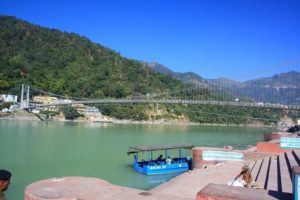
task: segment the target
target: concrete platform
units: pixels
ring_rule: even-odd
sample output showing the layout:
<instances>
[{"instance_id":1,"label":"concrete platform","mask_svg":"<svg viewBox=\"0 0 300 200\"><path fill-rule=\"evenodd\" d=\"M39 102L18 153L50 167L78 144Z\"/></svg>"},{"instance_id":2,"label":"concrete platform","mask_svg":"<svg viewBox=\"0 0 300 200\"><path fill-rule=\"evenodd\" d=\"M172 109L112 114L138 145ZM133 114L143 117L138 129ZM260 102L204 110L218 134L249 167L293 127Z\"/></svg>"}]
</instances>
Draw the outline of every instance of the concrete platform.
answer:
<instances>
[{"instance_id":1,"label":"concrete platform","mask_svg":"<svg viewBox=\"0 0 300 200\"><path fill-rule=\"evenodd\" d=\"M242 167L246 163L241 161L233 161L229 162L225 162L219 163L215 165L208 165L200 169L196 169L192 171L183 174L149 191L158 194L171 195L176 195L177 199L183 199L185 198L196 199L197 192L203 188L209 183L227 185L228 182L233 180L235 176L239 173Z\"/></svg>"},{"instance_id":2,"label":"concrete platform","mask_svg":"<svg viewBox=\"0 0 300 200\"><path fill-rule=\"evenodd\" d=\"M247 164L250 167L253 180L262 186L262 191L267 194L266 199L292 199L292 191L293 187L292 180L292 166L300 166L300 151L294 151L276 154L263 154L259 156L255 155L259 159L248 159L241 162L232 161L230 162L219 163L216 165L209 165L205 168L201 169L197 169L189 173L186 173L170 181L151 190L151 191L162 194L176 194L179 198L187 197L191 198L199 191L206 187L208 183L212 183L216 185L222 185L225 187L228 182L233 180L235 176L239 173L243 165ZM258 189L251 189L253 194L253 200ZM236 189L232 187L232 191L228 190L229 193L235 191ZM214 191L218 191L219 186L214 189ZM247 188L239 188L242 189L249 189ZM217 192L213 195L218 195Z\"/></svg>"},{"instance_id":3,"label":"concrete platform","mask_svg":"<svg viewBox=\"0 0 300 200\"><path fill-rule=\"evenodd\" d=\"M271 200L266 190L258 189L254 189L238 187L234 187L222 185L212 184L208 184L207 186L197 193L197 197L196 200L238 200L251 200L255 199L260 200Z\"/></svg>"},{"instance_id":4,"label":"concrete platform","mask_svg":"<svg viewBox=\"0 0 300 200\"><path fill-rule=\"evenodd\" d=\"M162 194L158 195L151 192L140 190L124 187L113 185L106 181L97 178L87 177L62 177L60 178L53 178L39 181L31 184L26 188L24 198L26 200L110 200L114 199L125 200L137 200L141 199L158 200L163 199L168 200L179 199L174 195L168 195ZM184 198L182 199L189 200L188 198Z\"/></svg>"},{"instance_id":5,"label":"concrete platform","mask_svg":"<svg viewBox=\"0 0 300 200\"><path fill-rule=\"evenodd\" d=\"M169 200L173 199L184 200L189 200L196 199L198 193L210 183L218 185L215 189L210 191L217 191L227 187L227 183L233 180L235 176L239 173L243 165L247 164L250 167L253 179L261 185L264 194L263 199L291 199L292 195L292 166L300 166L300 151L295 151L276 154L268 154L255 152L255 149L245 151L246 159L242 161L233 161L219 162L213 165L204 165L202 168L187 172L149 191L145 191L141 190L113 185L106 181L100 179L87 177L67 177L48 179L36 182L28 186L25 191L25 200L43 200L47 199L58 200L82 200L115 199L126 200L147 199L151 200L162 199ZM237 189L234 187L230 187L234 191ZM246 188L241 188L237 190L248 189ZM256 191L258 189L251 189Z\"/></svg>"}]
</instances>

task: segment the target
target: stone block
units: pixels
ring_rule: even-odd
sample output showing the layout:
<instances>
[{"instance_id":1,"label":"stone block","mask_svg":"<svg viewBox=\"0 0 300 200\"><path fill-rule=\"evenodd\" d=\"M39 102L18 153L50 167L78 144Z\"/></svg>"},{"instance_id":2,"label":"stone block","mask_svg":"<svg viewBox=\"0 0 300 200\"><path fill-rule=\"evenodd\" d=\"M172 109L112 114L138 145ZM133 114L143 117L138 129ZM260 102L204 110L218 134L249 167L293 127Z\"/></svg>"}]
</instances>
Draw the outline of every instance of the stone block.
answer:
<instances>
[{"instance_id":1,"label":"stone block","mask_svg":"<svg viewBox=\"0 0 300 200\"><path fill-rule=\"evenodd\" d=\"M293 150L289 149L280 148L280 144L278 143L262 142L258 142L257 145L257 151L260 152L277 153L291 152Z\"/></svg>"}]
</instances>

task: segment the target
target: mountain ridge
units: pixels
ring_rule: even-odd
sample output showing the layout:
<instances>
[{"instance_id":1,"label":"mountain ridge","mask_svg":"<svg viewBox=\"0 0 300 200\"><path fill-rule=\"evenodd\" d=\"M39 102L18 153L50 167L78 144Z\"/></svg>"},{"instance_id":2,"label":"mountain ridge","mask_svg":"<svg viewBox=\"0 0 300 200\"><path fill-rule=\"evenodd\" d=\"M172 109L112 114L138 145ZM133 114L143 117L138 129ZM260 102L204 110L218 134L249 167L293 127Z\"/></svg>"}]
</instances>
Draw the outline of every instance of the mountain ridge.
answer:
<instances>
[{"instance_id":1,"label":"mountain ridge","mask_svg":"<svg viewBox=\"0 0 300 200\"><path fill-rule=\"evenodd\" d=\"M168 75L181 81L186 84L199 85L203 86L207 86L207 82L206 79L205 79L199 75L193 72L184 72L182 73L173 71L167 67L161 64L154 62L146 63L148 62L143 62L145 65L157 72L160 73L167 75Z\"/></svg>"},{"instance_id":2,"label":"mountain ridge","mask_svg":"<svg viewBox=\"0 0 300 200\"><path fill-rule=\"evenodd\" d=\"M143 63L152 69L157 72L170 76L187 84L191 84L192 86L203 87L210 87L219 86L230 89L230 90L241 94L246 95L256 101L260 101L274 103L290 104L294 104L298 105L300 102L296 99L300 99L300 72L295 71L291 71L283 73L275 74L270 77L264 77L240 82L223 77L215 79L206 79L195 73L191 72L180 73L172 71L167 67L161 64L155 62L149 63ZM265 95L268 94L269 96Z\"/></svg>"}]
</instances>

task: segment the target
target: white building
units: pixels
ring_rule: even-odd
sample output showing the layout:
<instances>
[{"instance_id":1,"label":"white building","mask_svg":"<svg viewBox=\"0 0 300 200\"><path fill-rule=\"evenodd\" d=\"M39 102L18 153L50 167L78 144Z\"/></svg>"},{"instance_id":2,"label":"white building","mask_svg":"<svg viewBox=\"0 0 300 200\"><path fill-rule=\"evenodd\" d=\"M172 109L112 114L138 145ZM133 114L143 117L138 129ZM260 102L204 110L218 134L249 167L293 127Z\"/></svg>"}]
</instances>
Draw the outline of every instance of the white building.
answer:
<instances>
[{"instance_id":1,"label":"white building","mask_svg":"<svg viewBox=\"0 0 300 200\"><path fill-rule=\"evenodd\" d=\"M33 99L34 102L48 104L52 104L57 102L57 97L47 96L34 96Z\"/></svg>"},{"instance_id":2,"label":"white building","mask_svg":"<svg viewBox=\"0 0 300 200\"><path fill-rule=\"evenodd\" d=\"M5 94L1 94L3 95L0 95L0 102L8 102L17 103L18 96L14 95L7 94L9 95Z\"/></svg>"}]
</instances>

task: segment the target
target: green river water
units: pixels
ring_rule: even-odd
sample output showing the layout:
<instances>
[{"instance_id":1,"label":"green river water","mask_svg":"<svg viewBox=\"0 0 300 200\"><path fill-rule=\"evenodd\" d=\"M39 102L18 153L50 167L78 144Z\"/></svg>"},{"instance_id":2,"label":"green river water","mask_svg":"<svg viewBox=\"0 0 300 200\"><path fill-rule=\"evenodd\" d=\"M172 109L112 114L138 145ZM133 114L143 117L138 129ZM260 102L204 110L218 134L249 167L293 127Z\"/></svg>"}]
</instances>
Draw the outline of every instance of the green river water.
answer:
<instances>
[{"instance_id":1,"label":"green river water","mask_svg":"<svg viewBox=\"0 0 300 200\"><path fill-rule=\"evenodd\" d=\"M9 169L13 174L10 187L6 192L6 197L10 200L19 200L23 199L25 187L29 184L36 181L53 177L72 176L88 176L102 178L114 184L147 190L167 181L176 175L152 176L145 176L134 171L132 166L133 160L132 156L127 156L126 152L129 146L153 144L182 143L188 143L200 146L222 147L228 145L242 149L263 139L263 134L271 130L258 128L240 127L229 127L186 125L143 125L102 123L45 122L25 121L16 121L0 120L0 168Z\"/></svg>"}]
</instances>

